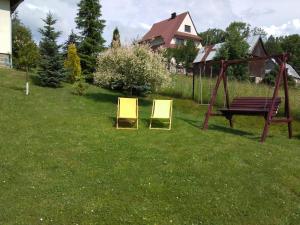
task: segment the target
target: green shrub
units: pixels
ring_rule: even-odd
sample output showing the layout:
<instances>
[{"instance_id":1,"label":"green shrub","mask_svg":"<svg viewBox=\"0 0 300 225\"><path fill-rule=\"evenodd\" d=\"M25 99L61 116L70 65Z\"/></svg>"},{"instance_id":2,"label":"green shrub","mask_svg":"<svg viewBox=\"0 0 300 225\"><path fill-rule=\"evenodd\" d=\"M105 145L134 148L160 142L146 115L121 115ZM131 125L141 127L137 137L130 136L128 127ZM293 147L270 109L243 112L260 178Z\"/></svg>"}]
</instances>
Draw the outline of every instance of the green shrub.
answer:
<instances>
[{"instance_id":1,"label":"green shrub","mask_svg":"<svg viewBox=\"0 0 300 225\"><path fill-rule=\"evenodd\" d=\"M88 87L89 86L85 83L84 79L79 79L81 80L77 80L73 85L73 94L81 96L84 95Z\"/></svg>"},{"instance_id":2,"label":"green shrub","mask_svg":"<svg viewBox=\"0 0 300 225\"><path fill-rule=\"evenodd\" d=\"M130 46L109 49L102 53L98 56L96 73L94 75L94 83L100 86L112 89L117 89L136 94L138 95L143 93L156 91L159 87L168 86L171 80L170 75L166 67L165 59L161 52L153 52L149 46L141 45L134 45Z\"/></svg>"},{"instance_id":3,"label":"green shrub","mask_svg":"<svg viewBox=\"0 0 300 225\"><path fill-rule=\"evenodd\" d=\"M64 63L64 66L67 72L67 78L69 82L74 83L76 80L81 79L81 70L80 59L77 53L77 49L75 44L70 44L68 47L68 52L67 57Z\"/></svg>"}]
</instances>

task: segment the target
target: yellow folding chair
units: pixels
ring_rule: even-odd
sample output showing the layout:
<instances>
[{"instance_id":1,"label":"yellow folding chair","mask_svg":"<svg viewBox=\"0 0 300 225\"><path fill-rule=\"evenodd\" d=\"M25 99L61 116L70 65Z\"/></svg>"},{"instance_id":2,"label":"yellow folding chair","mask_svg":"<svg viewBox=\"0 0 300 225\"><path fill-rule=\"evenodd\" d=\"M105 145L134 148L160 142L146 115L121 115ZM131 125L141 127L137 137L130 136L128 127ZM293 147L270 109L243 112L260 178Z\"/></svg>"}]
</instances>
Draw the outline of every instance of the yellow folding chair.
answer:
<instances>
[{"instance_id":1,"label":"yellow folding chair","mask_svg":"<svg viewBox=\"0 0 300 225\"><path fill-rule=\"evenodd\" d=\"M138 99L136 98L118 98L118 102L117 121L116 128L119 129L138 129ZM121 127L119 126L120 120L121 120L128 122L133 123L136 125L133 127Z\"/></svg>"},{"instance_id":2,"label":"yellow folding chair","mask_svg":"<svg viewBox=\"0 0 300 225\"><path fill-rule=\"evenodd\" d=\"M153 100L153 104L151 117L150 122L150 129L171 130L172 122L172 109L173 101L171 100ZM158 127L153 127L153 120L158 120L168 124L168 128Z\"/></svg>"}]
</instances>

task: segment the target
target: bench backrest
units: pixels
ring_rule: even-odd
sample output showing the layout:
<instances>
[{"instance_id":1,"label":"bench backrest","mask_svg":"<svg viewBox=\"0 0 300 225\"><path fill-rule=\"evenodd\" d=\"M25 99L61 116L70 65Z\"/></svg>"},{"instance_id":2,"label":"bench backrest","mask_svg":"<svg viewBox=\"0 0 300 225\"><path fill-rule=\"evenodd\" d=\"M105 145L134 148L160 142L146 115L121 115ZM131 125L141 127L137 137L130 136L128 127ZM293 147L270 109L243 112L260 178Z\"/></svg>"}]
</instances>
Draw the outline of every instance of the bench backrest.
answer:
<instances>
[{"instance_id":1,"label":"bench backrest","mask_svg":"<svg viewBox=\"0 0 300 225\"><path fill-rule=\"evenodd\" d=\"M272 102L272 98L258 97L241 97L239 98L235 98L230 105L230 109L239 108L260 109L264 109L269 110L271 106ZM275 100L275 108L273 108L277 111L281 102L281 98L279 97L278 96Z\"/></svg>"}]
</instances>

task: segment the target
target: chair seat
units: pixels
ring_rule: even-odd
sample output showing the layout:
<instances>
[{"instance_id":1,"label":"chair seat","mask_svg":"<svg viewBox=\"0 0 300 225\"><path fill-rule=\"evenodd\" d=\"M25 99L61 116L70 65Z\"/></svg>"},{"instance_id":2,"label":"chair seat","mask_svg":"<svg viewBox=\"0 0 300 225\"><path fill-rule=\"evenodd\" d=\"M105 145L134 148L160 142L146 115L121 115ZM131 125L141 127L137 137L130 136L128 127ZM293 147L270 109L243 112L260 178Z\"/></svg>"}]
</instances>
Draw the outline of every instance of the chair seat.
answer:
<instances>
[{"instance_id":1,"label":"chair seat","mask_svg":"<svg viewBox=\"0 0 300 225\"><path fill-rule=\"evenodd\" d=\"M231 115L266 115L269 111L271 107L272 103L272 98L258 97L242 97L238 98L235 98L230 105L229 108L222 108L218 110L222 113L222 114L226 116ZM272 116L275 116L278 112L279 106L281 102L281 99L282 98L278 97L275 99L275 103L273 112Z\"/></svg>"}]
</instances>

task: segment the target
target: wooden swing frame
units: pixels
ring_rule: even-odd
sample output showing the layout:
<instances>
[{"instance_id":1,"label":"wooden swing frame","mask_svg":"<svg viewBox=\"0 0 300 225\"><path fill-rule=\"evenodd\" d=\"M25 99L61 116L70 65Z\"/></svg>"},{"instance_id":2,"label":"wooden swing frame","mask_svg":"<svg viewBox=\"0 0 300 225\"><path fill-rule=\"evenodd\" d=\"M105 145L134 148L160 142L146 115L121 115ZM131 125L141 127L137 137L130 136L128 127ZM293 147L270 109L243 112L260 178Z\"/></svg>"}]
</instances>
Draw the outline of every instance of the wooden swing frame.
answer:
<instances>
[{"instance_id":1,"label":"wooden swing frame","mask_svg":"<svg viewBox=\"0 0 300 225\"><path fill-rule=\"evenodd\" d=\"M233 115L263 116L265 120L263 132L260 139L261 143L265 142L268 134L270 125L273 124L287 124L288 128L289 138L292 138L292 119L289 101L288 84L288 77L286 65L289 55L287 54L280 55L276 55L264 57L258 57L246 59L236 60L224 60L217 62L213 62L221 64L221 68L215 87L213 91L203 125L203 130L208 130L208 123L211 116L222 116L226 117L229 121L231 127L233 128L233 123L232 119ZM269 59L275 59L280 65L278 76L277 74L273 95L271 98L257 97L247 97L235 99L233 101L230 105L226 71L230 65L234 65L258 61L267 60ZM226 108L219 110L221 112L217 113L213 112L213 107L215 104L218 90L222 81L223 81L226 103ZM285 100L284 108L285 110L284 114L284 118L274 118L277 114L279 105L281 100L278 96L280 86L282 81L284 90ZM263 104L264 104L265 109L262 108ZM264 100L267 104L263 103Z\"/></svg>"}]
</instances>

